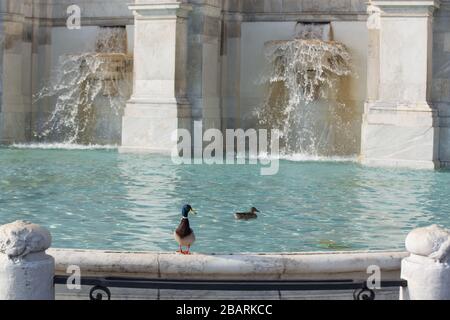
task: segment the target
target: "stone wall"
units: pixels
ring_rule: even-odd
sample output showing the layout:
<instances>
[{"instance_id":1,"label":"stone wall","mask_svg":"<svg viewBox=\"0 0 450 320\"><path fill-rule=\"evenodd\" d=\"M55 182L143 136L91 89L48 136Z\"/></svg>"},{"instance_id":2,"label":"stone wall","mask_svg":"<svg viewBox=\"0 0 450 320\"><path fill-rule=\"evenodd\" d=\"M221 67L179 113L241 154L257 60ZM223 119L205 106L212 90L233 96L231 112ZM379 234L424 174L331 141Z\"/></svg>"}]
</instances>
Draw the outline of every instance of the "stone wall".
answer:
<instances>
[{"instance_id":1,"label":"stone wall","mask_svg":"<svg viewBox=\"0 0 450 320\"><path fill-rule=\"evenodd\" d=\"M128 8L128 3L131 1L123 0L47 0L32 0L33 4L33 17L43 19L51 19L52 26L65 25L67 18L67 8L71 5L75 5L80 6L83 25L107 25L116 24L118 25L129 24L133 22L132 12Z\"/></svg>"},{"instance_id":2,"label":"stone wall","mask_svg":"<svg viewBox=\"0 0 450 320\"><path fill-rule=\"evenodd\" d=\"M264 68L266 63L261 48L262 42L273 40L288 40L292 35L293 26L298 22L331 22L333 39L348 45L353 57L357 77L351 79L345 83L345 101L354 111L354 129L356 137L360 135L362 115L366 98L369 38L365 25L368 17L366 0L182 0L192 6L188 22L188 55L186 89L192 112L192 120L202 120L204 128L246 128L256 126L251 112L261 101L265 89L258 83L259 69ZM60 55L86 49L91 43L98 26L127 26L129 37L129 52L133 51L134 18L126 0L0 0L0 13L2 17L0 23L0 142L5 143L30 141L33 125L40 114L51 111L51 102L32 107L31 100L32 95L50 74ZM445 164L450 162L450 68L447 68L450 49L450 34L447 29L450 24L450 0L442 0L440 8L435 11L433 28L434 40L433 67L434 75L431 88L431 104L439 110L440 122L439 158ZM72 4L80 5L82 13L82 30L69 30L65 27L67 7ZM136 4L147 2L136 0Z\"/></svg>"},{"instance_id":3,"label":"stone wall","mask_svg":"<svg viewBox=\"0 0 450 320\"><path fill-rule=\"evenodd\" d=\"M280 15L284 15L286 19L296 19L295 17L303 16L311 14L315 16L319 14L327 16L331 15L334 16L338 15L351 16L357 13L365 15L367 1L363 0L225 0L224 9L231 12L241 12L250 18L254 18L253 14L260 19L263 14L274 17L277 17L278 21Z\"/></svg>"},{"instance_id":4,"label":"stone wall","mask_svg":"<svg viewBox=\"0 0 450 320\"><path fill-rule=\"evenodd\" d=\"M79 53L91 50L95 45L95 35L98 30L99 26L129 26L129 46L132 51L133 44L133 16L127 5L128 1L124 0L100 0L94 1L80 0L76 1L62 0L0 0L0 69L0 143L17 143L28 142L33 139L33 134L37 125L53 108L53 101L46 99L36 104L32 104L32 97L49 78L61 55ZM66 26L67 16L67 8L74 4L81 7L82 30L69 30Z\"/></svg>"},{"instance_id":5,"label":"stone wall","mask_svg":"<svg viewBox=\"0 0 450 320\"><path fill-rule=\"evenodd\" d=\"M365 1L264 1L250 0L234 1L230 0L224 3L224 32L222 56L222 96L223 128L252 128L257 127L254 111L262 105L267 87L260 81L268 67L264 52L264 44L269 41L276 40L288 40L293 39L297 22L329 22L332 30L332 39L344 43L348 48L353 58L354 76L344 79L339 96L318 105L317 108L325 108L325 103L335 103L334 99L344 102L350 111L351 118L350 125L356 138L343 152L348 155L359 154L362 116L366 94L366 80L368 36L366 25L367 18Z\"/></svg>"}]
</instances>

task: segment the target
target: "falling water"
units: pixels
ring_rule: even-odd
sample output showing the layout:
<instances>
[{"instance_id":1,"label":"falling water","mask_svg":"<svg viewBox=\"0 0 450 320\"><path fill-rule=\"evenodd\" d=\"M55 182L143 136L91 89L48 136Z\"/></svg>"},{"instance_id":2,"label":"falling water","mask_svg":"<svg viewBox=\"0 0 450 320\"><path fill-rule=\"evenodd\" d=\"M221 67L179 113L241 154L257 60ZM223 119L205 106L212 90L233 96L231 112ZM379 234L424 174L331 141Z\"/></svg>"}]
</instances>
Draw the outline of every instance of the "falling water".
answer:
<instances>
[{"instance_id":1,"label":"falling water","mask_svg":"<svg viewBox=\"0 0 450 320\"><path fill-rule=\"evenodd\" d=\"M101 28L96 43L96 52L62 56L55 71L47 86L43 87L34 97L34 102L54 101L54 107L47 119L36 128L35 137L40 141L46 141L83 144L116 144L120 142L120 123L125 104L131 94L131 80L132 59L126 52L126 32L124 28Z\"/></svg>"},{"instance_id":2,"label":"falling water","mask_svg":"<svg viewBox=\"0 0 450 320\"><path fill-rule=\"evenodd\" d=\"M337 99L340 79L351 74L351 57L346 47L340 43L322 39L327 37L327 31L324 25L306 25L299 31L296 39L288 41L273 41L266 44L266 53L271 69L266 79L269 89L263 105L258 111L258 117L260 124L264 127L281 130L282 136L283 151L288 154L297 153L314 156L329 156L345 154L346 147L341 145L336 137L346 135L348 139L339 139L341 144L353 139L351 135L351 124L345 114L345 105Z\"/></svg>"}]
</instances>

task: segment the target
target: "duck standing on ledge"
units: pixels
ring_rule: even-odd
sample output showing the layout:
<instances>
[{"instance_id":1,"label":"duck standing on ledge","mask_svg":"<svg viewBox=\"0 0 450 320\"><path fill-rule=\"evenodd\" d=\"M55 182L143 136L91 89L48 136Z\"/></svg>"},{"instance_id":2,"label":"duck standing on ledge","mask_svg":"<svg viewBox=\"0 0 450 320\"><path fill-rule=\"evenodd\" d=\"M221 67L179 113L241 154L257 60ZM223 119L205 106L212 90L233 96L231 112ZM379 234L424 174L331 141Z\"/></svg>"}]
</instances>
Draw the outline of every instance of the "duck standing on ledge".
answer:
<instances>
[{"instance_id":1,"label":"duck standing on ledge","mask_svg":"<svg viewBox=\"0 0 450 320\"><path fill-rule=\"evenodd\" d=\"M196 239L195 235L193 231L190 227L189 218L189 213L193 213L196 214L195 210L189 205L185 205L182 210L182 219L180 224L174 234L175 239L179 245L179 249L178 253L189 255L191 246L192 246ZM183 247L187 247L187 251L183 251Z\"/></svg>"},{"instance_id":2,"label":"duck standing on ledge","mask_svg":"<svg viewBox=\"0 0 450 320\"><path fill-rule=\"evenodd\" d=\"M235 218L238 220L246 220L257 219L258 217L257 213L261 212L253 206L249 212L239 213L235 213Z\"/></svg>"}]
</instances>

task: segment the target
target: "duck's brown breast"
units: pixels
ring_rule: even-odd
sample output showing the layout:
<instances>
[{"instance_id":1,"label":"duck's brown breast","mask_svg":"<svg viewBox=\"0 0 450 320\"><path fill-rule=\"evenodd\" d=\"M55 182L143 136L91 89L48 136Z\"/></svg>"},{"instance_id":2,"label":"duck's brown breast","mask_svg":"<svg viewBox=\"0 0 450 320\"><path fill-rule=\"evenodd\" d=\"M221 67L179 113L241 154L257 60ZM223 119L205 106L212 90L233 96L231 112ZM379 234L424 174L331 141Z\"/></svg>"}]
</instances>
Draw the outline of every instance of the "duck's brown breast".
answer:
<instances>
[{"instance_id":1,"label":"duck's brown breast","mask_svg":"<svg viewBox=\"0 0 450 320\"><path fill-rule=\"evenodd\" d=\"M194 231L190 228L190 224L188 219L182 219L182 220L176 231L176 233L180 238L184 238L190 236L193 232Z\"/></svg>"}]
</instances>

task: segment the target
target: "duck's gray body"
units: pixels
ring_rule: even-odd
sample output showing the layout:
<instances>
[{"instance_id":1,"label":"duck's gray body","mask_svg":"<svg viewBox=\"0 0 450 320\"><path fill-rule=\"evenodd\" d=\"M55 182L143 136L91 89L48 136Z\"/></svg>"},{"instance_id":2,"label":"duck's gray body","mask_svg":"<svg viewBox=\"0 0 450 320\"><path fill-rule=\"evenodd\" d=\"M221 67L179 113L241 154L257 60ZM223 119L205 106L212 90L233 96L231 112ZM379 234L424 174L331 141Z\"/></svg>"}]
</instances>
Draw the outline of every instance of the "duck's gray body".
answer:
<instances>
[{"instance_id":1,"label":"duck's gray body","mask_svg":"<svg viewBox=\"0 0 450 320\"><path fill-rule=\"evenodd\" d=\"M179 236L175 231L174 235L175 239L179 245L185 247L189 247L191 246L195 243L196 239L194 232L193 232L189 235L185 237L183 237Z\"/></svg>"},{"instance_id":2,"label":"duck's gray body","mask_svg":"<svg viewBox=\"0 0 450 320\"><path fill-rule=\"evenodd\" d=\"M235 218L238 220L248 220L257 219L258 217L257 213L260 211L254 207L252 207L249 212L237 213L235 213Z\"/></svg>"},{"instance_id":3,"label":"duck's gray body","mask_svg":"<svg viewBox=\"0 0 450 320\"><path fill-rule=\"evenodd\" d=\"M257 219L258 217L259 216L255 213L249 212L245 213L235 213L235 218L238 220L248 220Z\"/></svg>"}]
</instances>

